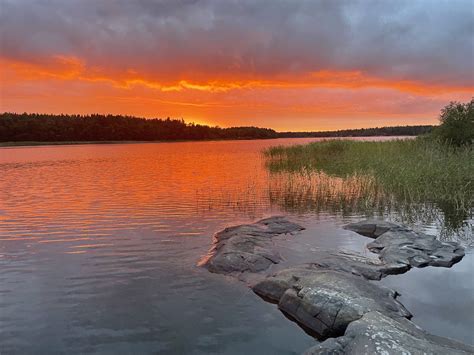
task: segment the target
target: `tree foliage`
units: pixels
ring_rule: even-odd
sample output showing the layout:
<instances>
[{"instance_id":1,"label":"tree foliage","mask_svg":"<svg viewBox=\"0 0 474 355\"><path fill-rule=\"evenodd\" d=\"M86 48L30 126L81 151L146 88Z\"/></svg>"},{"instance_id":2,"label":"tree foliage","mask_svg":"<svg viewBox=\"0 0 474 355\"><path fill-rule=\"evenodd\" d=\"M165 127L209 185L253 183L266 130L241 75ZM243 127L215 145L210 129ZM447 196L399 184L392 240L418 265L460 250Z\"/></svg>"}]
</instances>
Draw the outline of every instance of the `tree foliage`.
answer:
<instances>
[{"instance_id":1,"label":"tree foliage","mask_svg":"<svg viewBox=\"0 0 474 355\"><path fill-rule=\"evenodd\" d=\"M443 108L440 115L440 125L434 132L435 136L443 141L456 146L461 146L472 145L474 142L474 97L470 102L464 103L456 102L452 102Z\"/></svg>"}]
</instances>

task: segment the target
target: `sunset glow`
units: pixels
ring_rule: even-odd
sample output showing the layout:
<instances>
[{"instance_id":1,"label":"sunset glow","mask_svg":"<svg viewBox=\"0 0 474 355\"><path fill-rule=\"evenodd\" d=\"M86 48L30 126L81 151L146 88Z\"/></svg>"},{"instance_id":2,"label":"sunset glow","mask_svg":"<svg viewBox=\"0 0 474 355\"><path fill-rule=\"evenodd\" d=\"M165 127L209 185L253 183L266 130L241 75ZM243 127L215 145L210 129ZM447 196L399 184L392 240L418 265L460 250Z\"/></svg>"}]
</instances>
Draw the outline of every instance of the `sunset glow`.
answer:
<instances>
[{"instance_id":1,"label":"sunset glow","mask_svg":"<svg viewBox=\"0 0 474 355\"><path fill-rule=\"evenodd\" d=\"M282 2L273 7L285 7L285 12L273 10L261 17L269 9L248 2L232 3L225 7L217 2L180 4L172 2L158 5L151 2L132 4L125 2L120 6L107 6L105 2L86 7L80 1L54 2L56 11L50 12L43 3L24 1L2 1L1 23L0 96L0 112L101 113L124 114L146 117L172 117L203 124L226 126L252 125L283 130L324 130L389 125L434 124L441 106L452 100L468 101L474 93L472 46L473 16L469 12L469 2L457 2L455 7L443 2L415 22L403 12L403 5L393 9L389 3L374 5L366 15L355 5L343 2L317 6L316 2L300 3ZM408 2L404 5L416 14L424 11L422 6ZM442 17L446 25L442 30L433 25ZM384 33L396 26L396 35ZM436 48L446 46L441 54Z\"/></svg>"}]
</instances>

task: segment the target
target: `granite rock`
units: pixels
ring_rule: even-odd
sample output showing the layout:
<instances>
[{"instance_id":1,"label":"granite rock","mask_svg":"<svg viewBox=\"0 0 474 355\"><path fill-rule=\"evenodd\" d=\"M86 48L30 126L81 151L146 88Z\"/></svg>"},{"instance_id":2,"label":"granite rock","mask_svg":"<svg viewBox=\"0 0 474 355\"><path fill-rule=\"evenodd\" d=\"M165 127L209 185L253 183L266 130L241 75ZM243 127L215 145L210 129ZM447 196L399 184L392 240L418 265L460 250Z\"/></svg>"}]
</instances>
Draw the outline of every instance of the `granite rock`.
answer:
<instances>
[{"instance_id":1,"label":"granite rock","mask_svg":"<svg viewBox=\"0 0 474 355\"><path fill-rule=\"evenodd\" d=\"M272 302L277 303L280 310L303 326L306 330L320 338L342 335L349 324L363 316L366 312L378 311L391 317L412 317L402 304L396 300L397 293L390 289L368 281L362 277L343 272L322 269L312 264L308 264L282 270L271 276L264 279L253 286L253 291L263 298Z\"/></svg>"},{"instance_id":2,"label":"granite rock","mask_svg":"<svg viewBox=\"0 0 474 355\"><path fill-rule=\"evenodd\" d=\"M205 267L211 272L223 274L238 274L246 272L257 273L265 270L273 264L278 264L281 260L281 256L273 247L273 243L272 238L278 235L298 232L304 229L304 228L280 216L276 216L261 220L255 223L226 228L215 235L213 246L210 255L201 265Z\"/></svg>"},{"instance_id":3,"label":"granite rock","mask_svg":"<svg viewBox=\"0 0 474 355\"><path fill-rule=\"evenodd\" d=\"M304 355L364 355L379 354L383 355L390 354L402 355L409 354L417 355L434 354L450 354L465 355L474 353L474 348L451 339L432 335L426 332L407 319L401 318L393 318L385 315L377 311L373 311L363 315L360 319L353 322L347 327L344 336L329 339L307 350Z\"/></svg>"}]
</instances>

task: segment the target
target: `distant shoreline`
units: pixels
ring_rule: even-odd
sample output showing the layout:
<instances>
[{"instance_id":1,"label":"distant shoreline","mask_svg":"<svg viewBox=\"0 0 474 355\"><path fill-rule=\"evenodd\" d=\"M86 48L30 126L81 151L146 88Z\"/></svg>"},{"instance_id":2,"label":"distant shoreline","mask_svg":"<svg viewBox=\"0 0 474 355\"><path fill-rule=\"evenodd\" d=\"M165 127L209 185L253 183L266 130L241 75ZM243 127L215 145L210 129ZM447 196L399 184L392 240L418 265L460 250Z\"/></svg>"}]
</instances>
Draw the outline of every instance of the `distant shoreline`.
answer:
<instances>
[{"instance_id":1,"label":"distant shoreline","mask_svg":"<svg viewBox=\"0 0 474 355\"><path fill-rule=\"evenodd\" d=\"M394 136L382 135L377 136L372 135L368 136L340 136L336 137L332 136L324 137L288 137L260 138L221 139L195 140L172 140L150 141L96 141L54 141L50 142L44 141L25 141L17 142L13 141L9 142L0 142L0 148L23 147L48 146L77 145L103 145L126 144L145 144L168 143L200 142L216 142L229 141L268 140L291 139L302 139L306 138L323 139L334 139L357 138L386 137L391 137L404 139L409 138L413 138L417 136L392 135Z\"/></svg>"},{"instance_id":2,"label":"distant shoreline","mask_svg":"<svg viewBox=\"0 0 474 355\"><path fill-rule=\"evenodd\" d=\"M430 133L434 126L425 125L405 126L391 126L370 128L348 129L334 131L278 132L273 129L251 126L229 127L225 128L188 123L183 120L169 119L148 119L129 116L113 115L67 115L0 113L0 142L0 146L20 146L82 144L107 144L130 143L196 141L231 140L244 140L290 138L320 138L343 137L396 136L414 136Z\"/></svg>"},{"instance_id":3,"label":"distant shoreline","mask_svg":"<svg viewBox=\"0 0 474 355\"><path fill-rule=\"evenodd\" d=\"M232 139L213 139L203 140L205 139L197 140L167 140L145 141L122 140L104 141L38 141L23 141L17 142L13 141L9 142L0 142L0 148L7 147L13 147L36 146L46 146L53 145L51 146L62 145L102 145L125 144L145 144L168 143L198 142L226 141L253 140L258 140L281 139L279 138L244 138L238 139L234 138Z\"/></svg>"}]
</instances>

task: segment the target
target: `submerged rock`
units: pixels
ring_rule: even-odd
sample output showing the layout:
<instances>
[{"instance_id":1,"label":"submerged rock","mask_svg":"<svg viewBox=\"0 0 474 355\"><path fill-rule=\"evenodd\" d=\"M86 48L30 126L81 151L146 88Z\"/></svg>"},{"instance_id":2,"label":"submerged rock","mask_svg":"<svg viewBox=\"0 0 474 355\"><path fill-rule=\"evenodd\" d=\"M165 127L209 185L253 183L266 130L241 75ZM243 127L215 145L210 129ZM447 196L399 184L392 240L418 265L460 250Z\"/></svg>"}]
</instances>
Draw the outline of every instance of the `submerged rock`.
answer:
<instances>
[{"instance_id":1,"label":"submerged rock","mask_svg":"<svg viewBox=\"0 0 474 355\"><path fill-rule=\"evenodd\" d=\"M361 235L371 238L376 238L393 228L398 228L402 227L393 223L381 220L365 220L354 223L348 224L342 228L353 231Z\"/></svg>"},{"instance_id":2,"label":"submerged rock","mask_svg":"<svg viewBox=\"0 0 474 355\"><path fill-rule=\"evenodd\" d=\"M376 311L365 313L360 319L349 324L345 332L344 336L329 339L307 350L304 355L330 355L355 354L353 355L370 354L454 354L465 355L474 353L474 347L466 345L451 339L432 335L426 332L407 319L401 318L393 318Z\"/></svg>"},{"instance_id":3,"label":"submerged rock","mask_svg":"<svg viewBox=\"0 0 474 355\"><path fill-rule=\"evenodd\" d=\"M463 249L457 242L441 242L434 236L423 233L416 232L404 226L382 221L367 220L347 225L344 228L368 237L377 238L366 246L371 251L378 254L381 261L386 265L394 267L398 265L402 271L404 266L409 268L416 267L435 266L450 267L461 260L465 254Z\"/></svg>"},{"instance_id":4,"label":"submerged rock","mask_svg":"<svg viewBox=\"0 0 474 355\"><path fill-rule=\"evenodd\" d=\"M214 244L210 256L201 264L210 271L216 273L227 274L249 272L255 273L266 270L268 267L281 261L281 256L273 247L272 238L278 235L297 232L305 228L289 221L283 217L277 216L261 220L253 224L249 224L226 228L214 236Z\"/></svg>"},{"instance_id":5,"label":"submerged rock","mask_svg":"<svg viewBox=\"0 0 474 355\"><path fill-rule=\"evenodd\" d=\"M378 311L391 317L411 317L410 313L396 299L397 293L391 289L372 283L361 277L343 272L322 269L312 264L309 264L283 270L259 282L252 287L253 291L265 299L278 304L279 309L303 326L309 332L320 338L342 335L349 323L361 318L366 312Z\"/></svg>"}]
</instances>

